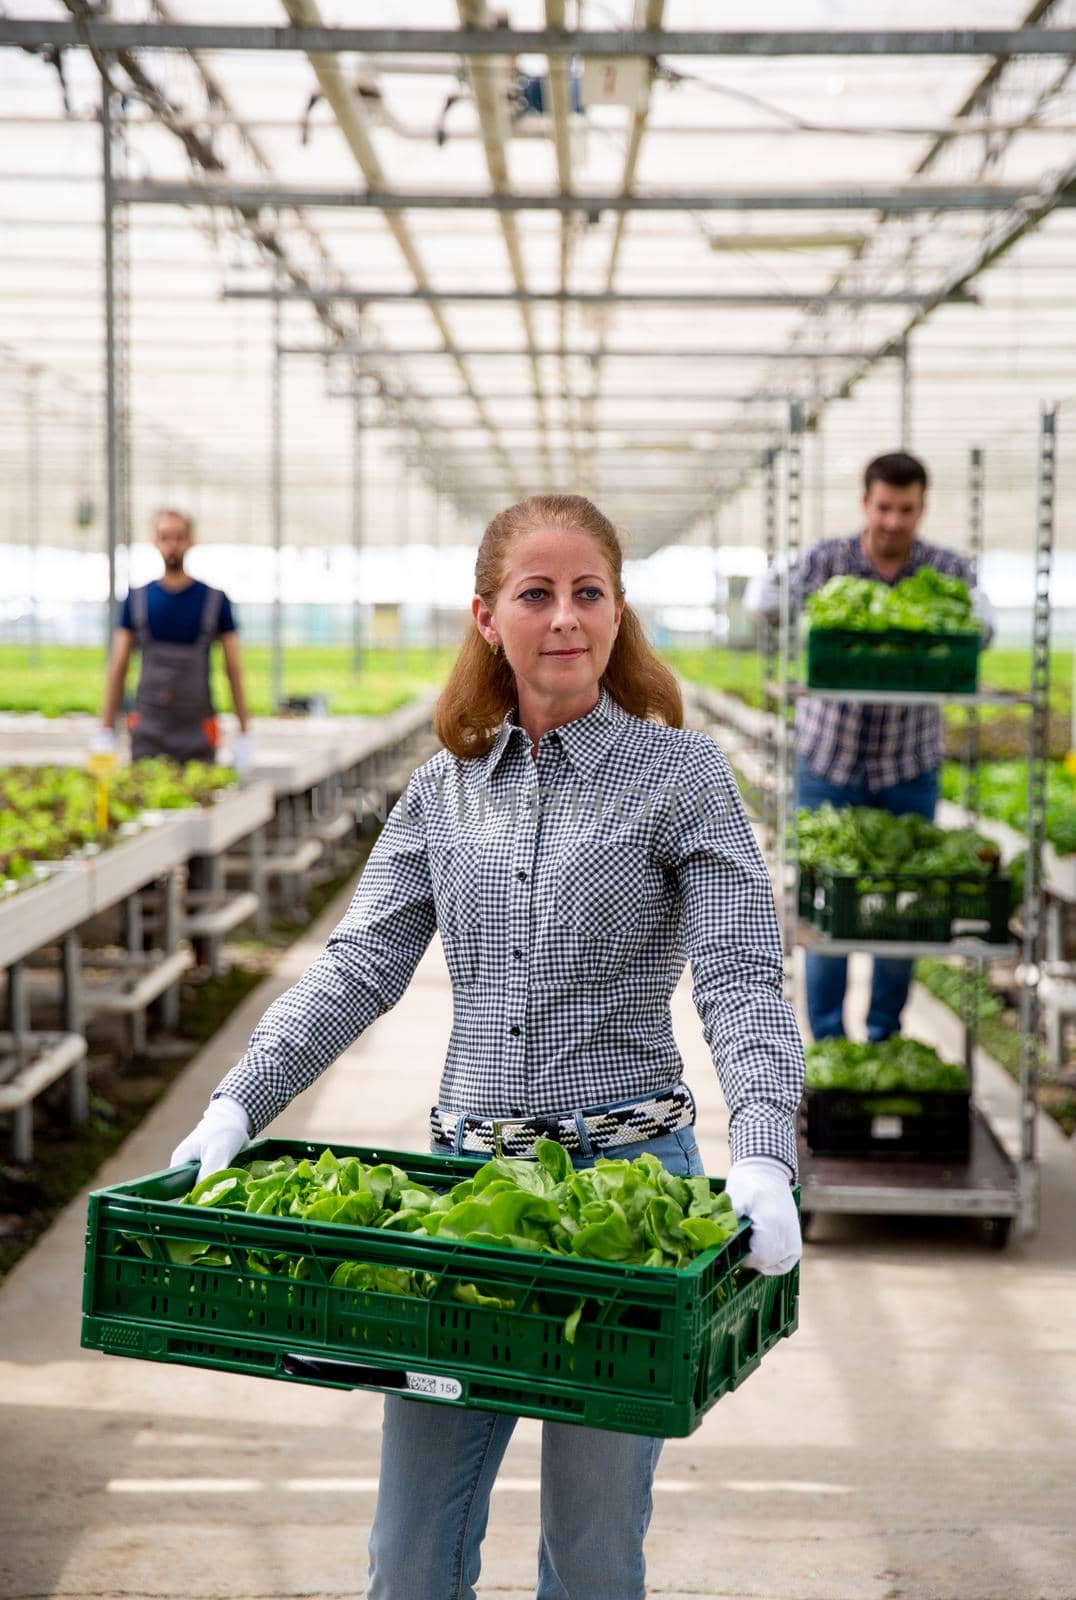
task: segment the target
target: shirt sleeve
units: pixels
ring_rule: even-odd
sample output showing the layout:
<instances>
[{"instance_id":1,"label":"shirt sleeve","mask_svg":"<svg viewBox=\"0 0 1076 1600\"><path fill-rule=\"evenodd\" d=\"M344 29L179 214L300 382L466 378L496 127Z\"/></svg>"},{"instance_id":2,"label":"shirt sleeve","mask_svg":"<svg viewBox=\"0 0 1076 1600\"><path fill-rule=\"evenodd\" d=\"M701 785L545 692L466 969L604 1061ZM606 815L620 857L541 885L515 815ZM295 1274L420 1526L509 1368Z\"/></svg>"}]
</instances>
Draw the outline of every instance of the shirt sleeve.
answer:
<instances>
[{"instance_id":1,"label":"shirt sleeve","mask_svg":"<svg viewBox=\"0 0 1076 1600\"><path fill-rule=\"evenodd\" d=\"M684 936L693 976L693 997L730 1115L729 1138L732 1160L759 1155L780 1159L794 1176L797 1168L795 1118L803 1090L804 1068L802 1044L794 1014L783 994L783 959L770 880L725 757L710 740L698 735L690 740L662 848L666 870L672 870L680 887Z\"/></svg>"},{"instance_id":2,"label":"shirt sleeve","mask_svg":"<svg viewBox=\"0 0 1076 1600\"><path fill-rule=\"evenodd\" d=\"M801 608L807 598L821 588L834 574L825 542L810 546L798 568L795 585L795 609Z\"/></svg>"},{"instance_id":3,"label":"shirt sleeve","mask_svg":"<svg viewBox=\"0 0 1076 1600\"><path fill-rule=\"evenodd\" d=\"M237 631L237 622L233 606L227 595L222 593L222 597L218 623L218 636Z\"/></svg>"},{"instance_id":4,"label":"shirt sleeve","mask_svg":"<svg viewBox=\"0 0 1076 1600\"><path fill-rule=\"evenodd\" d=\"M326 948L296 984L272 1003L255 1029L245 1055L213 1092L235 1098L247 1111L252 1133L258 1133L304 1090L377 1018L400 1000L435 931L434 898L428 860L419 773L415 774L386 822L368 860L348 910L329 938Z\"/></svg>"}]
</instances>

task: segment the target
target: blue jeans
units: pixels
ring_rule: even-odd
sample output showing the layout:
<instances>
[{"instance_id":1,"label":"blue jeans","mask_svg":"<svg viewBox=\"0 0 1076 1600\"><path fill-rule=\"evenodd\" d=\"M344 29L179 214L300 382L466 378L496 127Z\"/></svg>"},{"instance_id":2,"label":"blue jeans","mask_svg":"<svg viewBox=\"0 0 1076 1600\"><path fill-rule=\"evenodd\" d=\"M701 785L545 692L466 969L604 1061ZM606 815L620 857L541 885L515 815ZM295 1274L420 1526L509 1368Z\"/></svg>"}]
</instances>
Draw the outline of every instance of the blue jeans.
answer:
<instances>
[{"instance_id":1,"label":"blue jeans","mask_svg":"<svg viewBox=\"0 0 1076 1600\"><path fill-rule=\"evenodd\" d=\"M385 1396L379 1493L369 1541L370 1573L367 1600L474 1600L491 1491L517 1420L515 1416L391 1396ZM540 1527L536 1600L644 1600L645 1586L643 1543L652 1512L652 1483L663 1440L545 1420L542 1425ZM670 1171L699 1176L703 1169L692 1127L607 1152L628 1159L652 1151ZM576 1168L592 1166L594 1156L575 1160Z\"/></svg>"},{"instance_id":2,"label":"blue jeans","mask_svg":"<svg viewBox=\"0 0 1076 1600\"><path fill-rule=\"evenodd\" d=\"M836 807L875 807L896 815L915 814L932 821L938 797L939 784L937 768L927 771L908 781L872 792L861 785L837 785L814 773L801 758L797 773L798 805L812 811L827 802ZM845 1037L843 1010L847 978L847 960L843 957L806 955L806 993L809 1022L813 1038ZM867 1019L867 1036L870 1041L882 1041L899 1032L901 1014L909 992L914 963L908 960L873 958L871 996Z\"/></svg>"}]
</instances>

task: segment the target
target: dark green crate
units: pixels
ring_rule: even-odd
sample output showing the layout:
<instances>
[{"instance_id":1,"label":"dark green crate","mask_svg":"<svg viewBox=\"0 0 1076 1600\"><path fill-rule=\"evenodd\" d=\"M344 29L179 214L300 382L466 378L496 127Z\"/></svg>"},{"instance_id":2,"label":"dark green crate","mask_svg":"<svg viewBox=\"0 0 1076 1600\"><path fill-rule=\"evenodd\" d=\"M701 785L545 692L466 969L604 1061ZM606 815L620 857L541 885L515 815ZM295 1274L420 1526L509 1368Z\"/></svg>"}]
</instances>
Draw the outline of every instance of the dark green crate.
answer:
<instances>
[{"instance_id":1,"label":"dark green crate","mask_svg":"<svg viewBox=\"0 0 1076 1600\"><path fill-rule=\"evenodd\" d=\"M977 690L981 641L980 634L927 633L896 629L879 632L810 628L807 639L807 688L881 690L924 692L973 693Z\"/></svg>"},{"instance_id":2,"label":"dark green crate","mask_svg":"<svg viewBox=\"0 0 1076 1600\"><path fill-rule=\"evenodd\" d=\"M803 866L799 878L799 916L832 939L895 940L945 943L957 937L978 937L991 944L1008 942L1012 879L1001 873L982 878L943 878L913 874L841 874L826 868Z\"/></svg>"},{"instance_id":3,"label":"dark green crate","mask_svg":"<svg viewBox=\"0 0 1076 1600\"><path fill-rule=\"evenodd\" d=\"M970 1094L968 1090L871 1092L806 1087L801 1117L809 1149L818 1156L876 1156L887 1160L899 1156L930 1160L966 1160L970 1138Z\"/></svg>"},{"instance_id":4,"label":"dark green crate","mask_svg":"<svg viewBox=\"0 0 1076 1600\"><path fill-rule=\"evenodd\" d=\"M176 1205L192 1181L189 1166L96 1192L89 1198L81 1344L107 1352L329 1386L404 1391L422 1399L657 1436L687 1436L716 1401L747 1378L770 1348L797 1326L798 1269L780 1278L760 1276L738 1265L746 1251L747 1223L729 1241L678 1270L606 1264L363 1228ZM328 1280L337 1264L347 1259L421 1270L437 1276L437 1287L429 1300L332 1286ZM481 1159L333 1146L337 1155L398 1165L422 1183L446 1188L473 1174ZM305 1280L265 1276L244 1264L251 1250L287 1252L310 1262ZM174 1265L165 1245L183 1241L211 1242L232 1252L230 1267ZM321 1148L301 1141L259 1140L240 1159L317 1158ZM520 1295L517 1311L462 1303L453 1293L462 1283ZM564 1320L582 1296L589 1302L572 1345L565 1339ZM135 1240L147 1241L154 1258L144 1255Z\"/></svg>"}]
</instances>

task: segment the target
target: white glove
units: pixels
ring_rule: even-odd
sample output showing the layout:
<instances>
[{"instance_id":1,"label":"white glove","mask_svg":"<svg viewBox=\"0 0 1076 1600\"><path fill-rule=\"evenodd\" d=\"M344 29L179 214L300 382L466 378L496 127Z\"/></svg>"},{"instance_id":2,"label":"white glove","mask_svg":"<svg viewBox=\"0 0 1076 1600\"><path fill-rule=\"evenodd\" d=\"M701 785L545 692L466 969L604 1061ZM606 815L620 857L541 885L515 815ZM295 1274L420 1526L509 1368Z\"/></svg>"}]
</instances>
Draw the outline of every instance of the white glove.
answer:
<instances>
[{"instance_id":1,"label":"white glove","mask_svg":"<svg viewBox=\"0 0 1076 1600\"><path fill-rule=\"evenodd\" d=\"M118 748L117 736L111 727L98 726L91 735L89 739L88 747L91 754L115 754Z\"/></svg>"},{"instance_id":2,"label":"white glove","mask_svg":"<svg viewBox=\"0 0 1076 1600\"><path fill-rule=\"evenodd\" d=\"M793 1197L788 1170L782 1162L766 1157L750 1157L734 1161L729 1171L725 1188L737 1217L749 1217L753 1224L749 1238L749 1252L743 1263L765 1275L780 1275L789 1271L801 1257L802 1245L798 1215Z\"/></svg>"},{"instance_id":3,"label":"white glove","mask_svg":"<svg viewBox=\"0 0 1076 1600\"><path fill-rule=\"evenodd\" d=\"M230 744L231 764L241 777L247 776L251 769L254 757L254 741L251 733L238 730L233 736Z\"/></svg>"},{"instance_id":4,"label":"white glove","mask_svg":"<svg viewBox=\"0 0 1076 1600\"><path fill-rule=\"evenodd\" d=\"M197 1182L230 1166L250 1137L250 1126L247 1112L239 1102L226 1095L219 1095L210 1101L198 1125L173 1151L169 1166L180 1166L194 1160L201 1162Z\"/></svg>"}]
</instances>

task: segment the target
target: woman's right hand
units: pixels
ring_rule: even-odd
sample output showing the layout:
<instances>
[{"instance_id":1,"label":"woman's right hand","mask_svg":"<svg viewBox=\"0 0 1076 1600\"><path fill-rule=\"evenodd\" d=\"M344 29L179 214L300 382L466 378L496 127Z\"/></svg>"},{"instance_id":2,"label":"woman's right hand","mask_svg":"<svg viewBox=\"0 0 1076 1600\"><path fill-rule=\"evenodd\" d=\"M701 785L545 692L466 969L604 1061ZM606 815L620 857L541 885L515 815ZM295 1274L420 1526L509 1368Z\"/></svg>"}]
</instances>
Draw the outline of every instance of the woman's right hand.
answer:
<instances>
[{"instance_id":1,"label":"woman's right hand","mask_svg":"<svg viewBox=\"0 0 1076 1600\"><path fill-rule=\"evenodd\" d=\"M198 1181L230 1166L236 1155L250 1139L250 1126L247 1112L239 1102L225 1094L212 1098L197 1126L173 1151L169 1165L176 1167L197 1159L200 1163Z\"/></svg>"}]
</instances>

